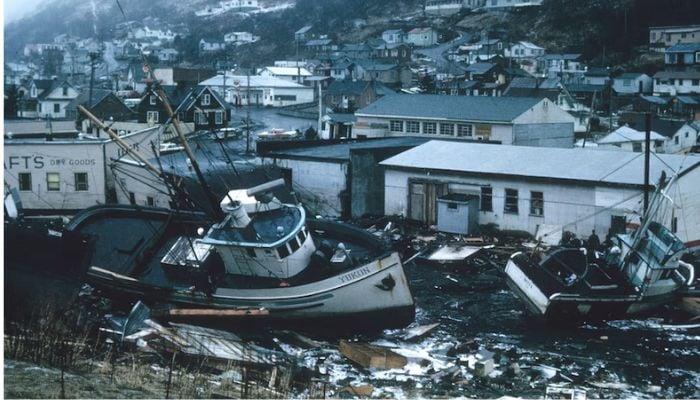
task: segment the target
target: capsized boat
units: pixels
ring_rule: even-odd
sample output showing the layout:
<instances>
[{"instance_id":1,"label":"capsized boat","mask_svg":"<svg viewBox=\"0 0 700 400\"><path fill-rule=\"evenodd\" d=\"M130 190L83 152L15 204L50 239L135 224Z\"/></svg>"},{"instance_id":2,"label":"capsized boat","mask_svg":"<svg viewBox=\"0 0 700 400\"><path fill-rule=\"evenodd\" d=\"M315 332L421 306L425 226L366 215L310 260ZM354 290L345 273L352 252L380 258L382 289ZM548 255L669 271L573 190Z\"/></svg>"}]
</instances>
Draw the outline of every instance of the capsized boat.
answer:
<instances>
[{"instance_id":1,"label":"capsized boat","mask_svg":"<svg viewBox=\"0 0 700 400\"><path fill-rule=\"evenodd\" d=\"M265 324L300 325L317 319L325 324L332 320L348 321L352 330L401 327L410 323L414 316L414 303L399 255L388 251L383 242L361 229L336 222L307 218L303 206L282 203L268 192L285 182L281 180L249 189L231 190L219 204L226 217L221 221L212 223L205 214L135 206L97 206L78 213L66 227L67 231L92 237L95 247L87 275L88 282L109 297L137 299L157 304L167 304L173 308L170 315L188 316L190 320L200 318L217 322L232 317Z\"/></svg>"},{"instance_id":2,"label":"capsized boat","mask_svg":"<svg viewBox=\"0 0 700 400\"><path fill-rule=\"evenodd\" d=\"M688 251L681 240L659 222L654 220L667 196L664 187L668 188L675 178L667 185L659 184L640 226L632 235L624 234L614 236L613 243L602 257L598 254L587 254L586 248L558 248L553 250L539 262L528 255L520 252L513 254L507 263L505 270L508 284L512 290L524 303L532 315L552 320L566 321L567 320L625 318L679 300L686 289L693 284L695 277L694 266L680 259Z\"/></svg>"}]
</instances>

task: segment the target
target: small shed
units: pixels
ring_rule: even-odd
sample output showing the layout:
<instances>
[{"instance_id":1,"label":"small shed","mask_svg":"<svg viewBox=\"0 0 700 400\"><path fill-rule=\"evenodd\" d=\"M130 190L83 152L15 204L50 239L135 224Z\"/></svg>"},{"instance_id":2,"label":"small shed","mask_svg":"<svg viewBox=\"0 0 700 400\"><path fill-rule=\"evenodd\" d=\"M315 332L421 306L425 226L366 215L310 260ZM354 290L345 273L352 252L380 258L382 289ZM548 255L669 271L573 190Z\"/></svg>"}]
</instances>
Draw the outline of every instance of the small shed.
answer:
<instances>
[{"instance_id":1,"label":"small shed","mask_svg":"<svg viewBox=\"0 0 700 400\"><path fill-rule=\"evenodd\" d=\"M439 231L443 232L468 235L473 232L477 228L477 224L479 201L479 196L459 193L451 193L438 198L437 213L438 211L437 226Z\"/></svg>"}]
</instances>

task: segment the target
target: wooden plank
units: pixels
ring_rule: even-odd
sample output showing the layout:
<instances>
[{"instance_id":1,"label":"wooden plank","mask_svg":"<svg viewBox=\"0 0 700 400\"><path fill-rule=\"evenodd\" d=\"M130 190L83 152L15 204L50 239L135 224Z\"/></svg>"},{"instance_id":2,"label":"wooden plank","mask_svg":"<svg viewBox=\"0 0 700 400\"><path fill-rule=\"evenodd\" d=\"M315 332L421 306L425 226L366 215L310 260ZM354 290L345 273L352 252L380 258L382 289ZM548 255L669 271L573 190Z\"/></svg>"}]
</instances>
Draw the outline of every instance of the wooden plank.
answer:
<instances>
[{"instance_id":1,"label":"wooden plank","mask_svg":"<svg viewBox=\"0 0 700 400\"><path fill-rule=\"evenodd\" d=\"M366 368L387 369L403 368L408 362L407 358L388 349L383 347L360 343L352 343L345 340L341 340L339 346L340 352L346 357L352 361Z\"/></svg>"},{"instance_id":2,"label":"wooden plank","mask_svg":"<svg viewBox=\"0 0 700 400\"><path fill-rule=\"evenodd\" d=\"M269 311L265 309L170 309L167 313L171 316L182 316L199 317L203 316L214 317L233 317L256 316L265 316L269 315Z\"/></svg>"}]
</instances>

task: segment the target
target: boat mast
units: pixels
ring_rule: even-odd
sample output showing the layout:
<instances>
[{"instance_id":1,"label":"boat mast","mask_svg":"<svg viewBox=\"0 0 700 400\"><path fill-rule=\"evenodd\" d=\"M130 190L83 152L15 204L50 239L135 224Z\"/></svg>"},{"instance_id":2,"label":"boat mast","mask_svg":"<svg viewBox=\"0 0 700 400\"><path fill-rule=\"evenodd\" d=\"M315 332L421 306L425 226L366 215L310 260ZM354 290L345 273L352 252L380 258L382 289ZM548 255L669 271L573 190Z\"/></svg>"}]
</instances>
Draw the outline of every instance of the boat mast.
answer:
<instances>
[{"instance_id":1,"label":"boat mast","mask_svg":"<svg viewBox=\"0 0 700 400\"><path fill-rule=\"evenodd\" d=\"M645 153L644 176L644 213L646 219L646 215L649 205L649 179L650 169L651 125L651 113L647 112L645 115Z\"/></svg>"}]
</instances>

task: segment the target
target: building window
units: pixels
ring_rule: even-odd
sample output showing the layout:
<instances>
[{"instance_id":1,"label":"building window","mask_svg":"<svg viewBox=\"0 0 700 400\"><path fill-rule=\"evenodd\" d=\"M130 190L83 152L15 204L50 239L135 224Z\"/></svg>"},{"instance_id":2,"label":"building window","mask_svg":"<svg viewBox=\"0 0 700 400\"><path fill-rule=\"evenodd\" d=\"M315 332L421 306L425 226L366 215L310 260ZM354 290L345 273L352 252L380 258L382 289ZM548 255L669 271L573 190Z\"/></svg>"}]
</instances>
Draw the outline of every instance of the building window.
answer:
<instances>
[{"instance_id":1,"label":"building window","mask_svg":"<svg viewBox=\"0 0 700 400\"><path fill-rule=\"evenodd\" d=\"M216 111L215 114L215 124L220 125L223 123L223 115L221 111Z\"/></svg>"},{"instance_id":2,"label":"building window","mask_svg":"<svg viewBox=\"0 0 700 400\"><path fill-rule=\"evenodd\" d=\"M63 86L62 91L62 95L64 96L68 96L68 88L67 86Z\"/></svg>"},{"instance_id":3,"label":"building window","mask_svg":"<svg viewBox=\"0 0 700 400\"><path fill-rule=\"evenodd\" d=\"M147 196L147 200L146 202L147 206L154 206L155 202L153 197L149 196Z\"/></svg>"},{"instance_id":4,"label":"building window","mask_svg":"<svg viewBox=\"0 0 700 400\"><path fill-rule=\"evenodd\" d=\"M441 135L445 135L454 136L454 124L445 123L441 123L440 126L440 133Z\"/></svg>"},{"instance_id":5,"label":"building window","mask_svg":"<svg viewBox=\"0 0 700 400\"><path fill-rule=\"evenodd\" d=\"M201 104L204 105L210 105L210 94L204 94L202 98L202 100Z\"/></svg>"},{"instance_id":6,"label":"building window","mask_svg":"<svg viewBox=\"0 0 700 400\"><path fill-rule=\"evenodd\" d=\"M22 191L32 191L31 173L19 173L18 176L19 190Z\"/></svg>"},{"instance_id":7,"label":"building window","mask_svg":"<svg viewBox=\"0 0 700 400\"><path fill-rule=\"evenodd\" d=\"M678 219L677 217L673 217L671 223L671 232L675 234L678 230Z\"/></svg>"},{"instance_id":8,"label":"building window","mask_svg":"<svg viewBox=\"0 0 700 400\"><path fill-rule=\"evenodd\" d=\"M74 176L75 191L88 191L88 174L83 172L79 172L81 173L75 173Z\"/></svg>"},{"instance_id":9,"label":"building window","mask_svg":"<svg viewBox=\"0 0 700 400\"><path fill-rule=\"evenodd\" d=\"M530 214L536 216L544 216L544 199L543 192L539 192L531 191L530 208Z\"/></svg>"},{"instance_id":10,"label":"building window","mask_svg":"<svg viewBox=\"0 0 700 400\"><path fill-rule=\"evenodd\" d=\"M680 137L676 136L674 138L674 142L677 146L679 143L679 138ZM641 153L641 148L640 151Z\"/></svg>"},{"instance_id":11,"label":"building window","mask_svg":"<svg viewBox=\"0 0 700 400\"><path fill-rule=\"evenodd\" d=\"M60 113L60 104L58 103L54 103L54 108L53 112L56 113Z\"/></svg>"},{"instance_id":12,"label":"building window","mask_svg":"<svg viewBox=\"0 0 700 400\"><path fill-rule=\"evenodd\" d=\"M490 187L481 187L480 207L481 211L493 211L492 198L492 188Z\"/></svg>"},{"instance_id":13,"label":"building window","mask_svg":"<svg viewBox=\"0 0 700 400\"><path fill-rule=\"evenodd\" d=\"M416 121L407 121L406 124L406 132L409 133L419 133L420 131L420 123Z\"/></svg>"},{"instance_id":14,"label":"building window","mask_svg":"<svg viewBox=\"0 0 700 400\"><path fill-rule=\"evenodd\" d=\"M159 112L157 111L147 111L147 122L152 123L158 123L159 121Z\"/></svg>"},{"instance_id":15,"label":"building window","mask_svg":"<svg viewBox=\"0 0 700 400\"><path fill-rule=\"evenodd\" d=\"M426 134L436 134L437 124L433 122L424 122L423 125L423 133Z\"/></svg>"},{"instance_id":16,"label":"building window","mask_svg":"<svg viewBox=\"0 0 700 400\"><path fill-rule=\"evenodd\" d=\"M135 193L133 192L129 192L129 202L131 205L135 205L136 204Z\"/></svg>"},{"instance_id":17,"label":"building window","mask_svg":"<svg viewBox=\"0 0 700 400\"><path fill-rule=\"evenodd\" d=\"M505 188L505 195L504 212L507 213L518 214L518 189L511 189Z\"/></svg>"},{"instance_id":18,"label":"building window","mask_svg":"<svg viewBox=\"0 0 700 400\"><path fill-rule=\"evenodd\" d=\"M623 79L623 86L628 87L632 85L632 80L630 79Z\"/></svg>"},{"instance_id":19,"label":"building window","mask_svg":"<svg viewBox=\"0 0 700 400\"><path fill-rule=\"evenodd\" d=\"M458 124L457 127L457 136L462 137L469 137L473 136L473 126L468 124Z\"/></svg>"},{"instance_id":20,"label":"building window","mask_svg":"<svg viewBox=\"0 0 700 400\"><path fill-rule=\"evenodd\" d=\"M47 190L50 191L60 191L60 174L58 173L47 173L46 177L47 181Z\"/></svg>"},{"instance_id":21,"label":"building window","mask_svg":"<svg viewBox=\"0 0 700 400\"><path fill-rule=\"evenodd\" d=\"M150 95L149 97L149 101L150 105L156 105L156 95Z\"/></svg>"},{"instance_id":22,"label":"building window","mask_svg":"<svg viewBox=\"0 0 700 400\"><path fill-rule=\"evenodd\" d=\"M390 123L390 131L393 132L403 132L403 121L397 120L391 120Z\"/></svg>"},{"instance_id":23,"label":"building window","mask_svg":"<svg viewBox=\"0 0 700 400\"><path fill-rule=\"evenodd\" d=\"M700 86L700 79L693 79L692 81L692 85L695 86Z\"/></svg>"},{"instance_id":24,"label":"building window","mask_svg":"<svg viewBox=\"0 0 700 400\"><path fill-rule=\"evenodd\" d=\"M642 152L642 146L641 142L634 142L633 145L633 152Z\"/></svg>"}]
</instances>

